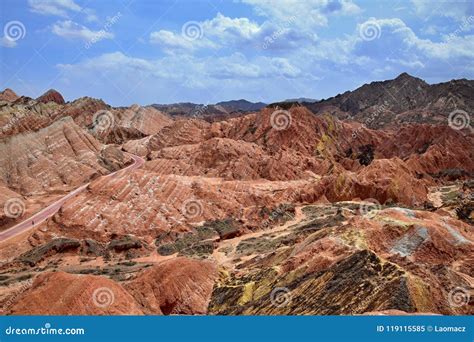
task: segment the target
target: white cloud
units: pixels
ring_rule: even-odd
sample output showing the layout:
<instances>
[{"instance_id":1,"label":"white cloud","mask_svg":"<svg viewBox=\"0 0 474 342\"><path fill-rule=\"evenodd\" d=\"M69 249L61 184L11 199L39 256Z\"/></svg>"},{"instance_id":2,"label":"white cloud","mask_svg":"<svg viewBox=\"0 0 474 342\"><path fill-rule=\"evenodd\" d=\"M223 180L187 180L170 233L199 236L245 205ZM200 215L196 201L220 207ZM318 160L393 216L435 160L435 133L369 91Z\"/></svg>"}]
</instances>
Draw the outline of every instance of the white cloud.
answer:
<instances>
[{"instance_id":1,"label":"white cloud","mask_svg":"<svg viewBox=\"0 0 474 342\"><path fill-rule=\"evenodd\" d=\"M82 7L73 0L28 0L30 11L43 15L48 15L60 17L65 18L69 18L71 13L82 13L85 17L86 22L97 22L98 18L94 10L90 8Z\"/></svg>"},{"instance_id":2,"label":"white cloud","mask_svg":"<svg viewBox=\"0 0 474 342\"><path fill-rule=\"evenodd\" d=\"M436 35L438 33L439 29L437 26L433 25L429 25L427 26L422 28L421 31L423 33L427 35Z\"/></svg>"},{"instance_id":3,"label":"white cloud","mask_svg":"<svg viewBox=\"0 0 474 342\"><path fill-rule=\"evenodd\" d=\"M61 69L72 73L77 72L94 72L98 71L109 72L113 72L122 70L126 73L127 71L136 72L134 71L152 72L156 69L152 63L143 59L130 57L125 55L121 52L116 52L112 53L107 53L93 58L87 59L77 64L60 64L57 66Z\"/></svg>"},{"instance_id":4,"label":"white cloud","mask_svg":"<svg viewBox=\"0 0 474 342\"><path fill-rule=\"evenodd\" d=\"M89 8L84 8L82 12L87 16L85 18L87 22L98 22L99 20L94 10Z\"/></svg>"},{"instance_id":5,"label":"white cloud","mask_svg":"<svg viewBox=\"0 0 474 342\"><path fill-rule=\"evenodd\" d=\"M414 6L415 12L425 20L429 17L433 16L450 17L457 21L462 21L466 17L474 15L474 8L472 0L443 1L422 0L410 0Z\"/></svg>"},{"instance_id":6,"label":"white cloud","mask_svg":"<svg viewBox=\"0 0 474 342\"><path fill-rule=\"evenodd\" d=\"M245 78L271 77L277 75L282 75L294 77L300 73L299 69L284 58L259 56L250 60L241 53L234 53L228 56L220 57L196 57L189 55L181 55L167 56L157 59L146 59L131 57L119 52L105 53L97 57L87 59L77 64L58 64L59 68L72 74L80 74L88 72L112 73L118 71L125 74L149 75L153 77L172 79L178 80L193 77L204 79Z\"/></svg>"},{"instance_id":7,"label":"white cloud","mask_svg":"<svg viewBox=\"0 0 474 342\"><path fill-rule=\"evenodd\" d=\"M292 17L297 17L297 25L301 27L314 26L324 26L328 24L328 16L333 15L353 15L358 13L362 10L351 0L307 0L303 1L299 0L281 0L277 1L271 0L241 0L241 2L246 3L254 7L257 14L279 21L284 21Z\"/></svg>"},{"instance_id":8,"label":"white cloud","mask_svg":"<svg viewBox=\"0 0 474 342\"><path fill-rule=\"evenodd\" d=\"M83 9L72 0L27 0L31 11L39 14L48 15L53 15L63 17L68 17L68 11L79 12Z\"/></svg>"},{"instance_id":9,"label":"white cloud","mask_svg":"<svg viewBox=\"0 0 474 342\"><path fill-rule=\"evenodd\" d=\"M150 35L150 42L162 46L167 50L180 49L186 49L191 50L199 48L215 48L218 46L206 38L202 38L194 40L187 39L180 33L175 33L170 31L164 30L159 31L153 32Z\"/></svg>"},{"instance_id":10,"label":"white cloud","mask_svg":"<svg viewBox=\"0 0 474 342\"><path fill-rule=\"evenodd\" d=\"M228 48L230 55L216 58L211 52L200 58L182 52L159 60L149 61L155 74L160 71L174 76L164 76L169 79L182 79L185 86L205 88L215 86L219 80L236 83L259 81L263 84L272 79L277 85L280 78L291 79L303 90L322 75L333 74L334 78L363 75L369 79L383 75L393 76L396 71L408 71L433 70L433 66L445 69L447 61L461 70L464 64L462 61L474 58L474 51L468 48L474 44L473 36L436 37L441 41L420 38L400 18L371 18L367 20L380 29L379 38L367 41L362 38L359 30L365 23L359 23L351 34L329 39L320 38L307 32L300 32L292 27L278 29L268 21L258 24L245 18L231 18L218 14L215 18L200 23L202 30L202 38L196 41L187 41L181 34L168 31L157 31L152 36L152 41L170 49L178 48L190 51L200 47ZM248 47L254 47L266 41L268 37L273 37L267 51L261 50L256 53L249 52Z\"/></svg>"},{"instance_id":11,"label":"white cloud","mask_svg":"<svg viewBox=\"0 0 474 342\"><path fill-rule=\"evenodd\" d=\"M248 87L252 84L257 88L252 91L257 91L265 82L275 86L282 77L289 79L301 76L301 70L286 59L278 57L268 57L260 56L250 59L240 53L236 53L222 57L197 57L184 54L180 54L154 59L145 59L128 56L120 52L114 52L87 59L75 64L60 64L56 66L72 81L86 84L92 80L104 79L106 83L111 84L125 93L138 86L141 91L151 90L164 93L193 92L200 90L214 93L221 90L224 85L231 83L235 87L242 87L245 91L249 91ZM161 85L166 88L161 89Z\"/></svg>"},{"instance_id":12,"label":"white cloud","mask_svg":"<svg viewBox=\"0 0 474 342\"><path fill-rule=\"evenodd\" d=\"M202 22L203 33L219 39L223 41L226 40L237 42L251 39L260 33L261 27L257 23L253 22L247 18L230 18L218 13L215 18Z\"/></svg>"},{"instance_id":13,"label":"white cloud","mask_svg":"<svg viewBox=\"0 0 474 342\"><path fill-rule=\"evenodd\" d=\"M105 98L118 96L124 104L128 101L149 102L154 100L155 102L200 101L204 98L212 103L227 98L232 98L237 93L252 100L262 100L265 93L275 99L288 95L293 90L284 85L293 79L301 81L297 77L304 76L299 67L284 58L259 56L250 58L240 53L235 53L221 57L198 57L186 54L165 55L164 57L153 59L138 58L126 55L121 52L113 52L86 59L74 64L62 64L56 65L68 78L72 84L80 84L90 92ZM291 95L298 95L295 90ZM261 98L255 98L258 94Z\"/></svg>"},{"instance_id":14,"label":"white cloud","mask_svg":"<svg viewBox=\"0 0 474 342\"><path fill-rule=\"evenodd\" d=\"M58 36L70 39L79 39L85 41L92 41L96 42L105 39L111 39L115 36L110 32L103 30L97 31L93 31L86 27L82 25L76 23L70 20L56 22L52 27L52 32Z\"/></svg>"},{"instance_id":15,"label":"white cloud","mask_svg":"<svg viewBox=\"0 0 474 342\"><path fill-rule=\"evenodd\" d=\"M216 79L249 78L259 78L263 76L263 72L262 67L254 63L250 63L244 55L240 53L235 53L233 55L216 59L214 63L208 65L207 70L209 76Z\"/></svg>"},{"instance_id":16,"label":"white cloud","mask_svg":"<svg viewBox=\"0 0 474 342\"><path fill-rule=\"evenodd\" d=\"M269 62L272 68L272 74L280 74L285 77L290 78L294 78L300 76L302 71L296 66L290 63L288 59L276 57L272 57L274 58L265 58L263 62L265 63Z\"/></svg>"},{"instance_id":17,"label":"white cloud","mask_svg":"<svg viewBox=\"0 0 474 342\"><path fill-rule=\"evenodd\" d=\"M404 67L411 69L421 69L425 67L425 65L419 60L409 60L393 58L389 58L385 60L390 63L398 64Z\"/></svg>"},{"instance_id":18,"label":"white cloud","mask_svg":"<svg viewBox=\"0 0 474 342\"><path fill-rule=\"evenodd\" d=\"M8 48L12 48L17 46L17 44L15 40L8 39L7 37L3 36L0 40L0 46Z\"/></svg>"},{"instance_id":19,"label":"white cloud","mask_svg":"<svg viewBox=\"0 0 474 342\"><path fill-rule=\"evenodd\" d=\"M150 34L147 42L160 46L167 54L158 58L139 58L118 52L108 53L84 60L78 63L58 65L68 76L72 84L97 83L99 93L118 89L125 94L132 89L137 89L135 101L156 96L156 101L190 100L195 93L198 99L208 93L219 95L217 100L233 95L260 94L267 92L266 100L280 96L286 97L299 96L317 97L339 87L342 78L346 84L358 84L362 81L391 77L405 70L423 78L423 74L441 76L449 63L456 71L450 70L444 74L461 73L468 70L466 66L474 57L474 36L462 29L454 35L441 36L439 27L430 27L432 21L425 22L427 32L434 36L418 35L399 18L371 18L348 29L349 18L341 24L335 22L329 29L321 27L328 24L335 16L359 14L363 11L350 0L238 0L252 6L261 17L256 19L226 16L220 13L210 19L196 22L197 37L186 37L180 28L174 31L162 28ZM54 33L64 37L87 40L95 38L98 33L69 20L57 23L53 29ZM368 21L380 28L380 35L374 39L362 39L359 30ZM442 32L449 33L447 27L460 24L445 18L439 22L447 23ZM422 5L415 8L420 13L431 9L418 1ZM352 21L361 21L357 15ZM458 8L448 16L453 17Z\"/></svg>"},{"instance_id":20,"label":"white cloud","mask_svg":"<svg viewBox=\"0 0 474 342\"><path fill-rule=\"evenodd\" d=\"M453 60L457 58L474 58L474 49L471 48L474 46L474 35L457 35L453 36L447 35L441 37L442 41L436 42L429 39L420 39L400 18L382 19L378 19L372 18L367 21L373 23L380 28L380 38L372 41L364 42L362 38L358 37L358 45L363 48L359 50L375 54L377 52L384 54L390 53L397 56L406 56L408 54L420 55L429 58L445 60Z\"/></svg>"},{"instance_id":21,"label":"white cloud","mask_svg":"<svg viewBox=\"0 0 474 342\"><path fill-rule=\"evenodd\" d=\"M165 30L150 33L150 42L161 45L166 49L187 49L191 50L201 48L211 48L215 49L224 46L234 45L252 41L258 36L261 31L261 27L256 23L251 21L247 18L230 18L218 13L215 18L201 22L197 22L193 24L194 32L190 31L190 34L198 34L195 38L186 36L186 22L183 26L183 32L173 32Z\"/></svg>"},{"instance_id":22,"label":"white cloud","mask_svg":"<svg viewBox=\"0 0 474 342\"><path fill-rule=\"evenodd\" d=\"M199 37L195 39L189 39L184 32L173 32L166 30L155 31L150 34L150 42L161 46L166 50L181 49L194 50L202 48L207 48L216 49L226 47L231 47L240 50L248 49L246 48L278 50L292 49L299 46L302 41L310 42L316 40L317 36L313 33L298 30L293 25L296 19L292 18L281 25L276 25L268 21L261 24L254 22L247 18L230 18L219 13L212 19L195 23L194 27Z\"/></svg>"}]
</instances>

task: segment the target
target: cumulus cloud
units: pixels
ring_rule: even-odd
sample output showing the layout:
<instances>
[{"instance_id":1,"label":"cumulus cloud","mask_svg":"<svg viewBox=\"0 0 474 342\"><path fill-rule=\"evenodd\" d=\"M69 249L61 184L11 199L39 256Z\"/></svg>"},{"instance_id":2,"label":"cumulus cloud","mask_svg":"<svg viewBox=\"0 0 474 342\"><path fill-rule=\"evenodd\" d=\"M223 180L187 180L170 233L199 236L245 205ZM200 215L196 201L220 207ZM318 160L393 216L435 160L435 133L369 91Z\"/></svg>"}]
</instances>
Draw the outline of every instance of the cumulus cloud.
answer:
<instances>
[{"instance_id":1,"label":"cumulus cloud","mask_svg":"<svg viewBox=\"0 0 474 342\"><path fill-rule=\"evenodd\" d=\"M474 36L467 30L459 29L460 23L453 19L470 13L462 3L454 9L439 10L419 0L412 0L417 5L391 14L395 17L381 18L367 18L364 11L351 0L236 0L252 7L258 15L247 18L220 13L199 22L192 21L195 36L187 36L184 19L175 31L162 26L148 36L148 43L160 47L164 54L153 56L148 52L157 50L145 45L147 54L135 48L130 56L120 52L112 52L90 57L74 64L61 64L56 66L67 74L71 84L91 85L89 90L107 98L106 92L120 91L113 98L125 99L136 88L134 102L154 98L157 102L190 100L209 96L219 100L236 96L256 100L256 93L265 101L291 97L322 97L321 93L332 94L375 79L391 78L404 70L421 77L425 75L468 75L469 62L472 70ZM96 40L101 33L101 39L113 39L113 34L94 30L65 19L53 25L53 33L66 38L84 40ZM426 20L426 30L418 24L415 31L403 20L409 11L409 19L414 14L439 16L438 20ZM372 40L361 36L361 29L369 23L380 30ZM72 8L62 7L65 14L76 11ZM338 16L348 16L341 22L336 20ZM63 12L57 10L49 10L60 16ZM137 57L136 52L147 58Z\"/></svg>"},{"instance_id":2,"label":"cumulus cloud","mask_svg":"<svg viewBox=\"0 0 474 342\"><path fill-rule=\"evenodd\" d=\"M68 17L68 11L77 12L81 12L82 8L72 0L28 0L28 3L32 12L45 15L51 15L63 17Z\"/></svg>"},{"instance_id":3,"label":"cumulus cloud","mask_svg":"<svg viewBox=\"0 0 474 342\"><path fill-rule=\"evenodd\" d=\"M150 34L150 42L162 46L165 50L181 49L194 50L204 48L216 49L225 47L229 47L238 49L251 48L259 50L279 50L292 49L298 46L303 41L310 42L317 39L317 35L311 32L305 32L297 29L294 25L295 18L291 18L287 21L278 25L267 21L259 24L247 18L231 18L218 13L215 17L209 20L194 23L195 28L198 32L199 37L195 38L186 36L186 24L184 24L182 32L174 32L166 30L155 31Z\"/></svg>"},{"instance_id":4,"label":"cumulus cloud","mask_svg":"<svg viewBox=\"0 0 474 342\"><path fill-rule=\"evenodd\" d=\"M353 15L358 13L362 10L357 5L350 0L284 0L277 1L271 0L240 0L242 2L253 6L257 14L279 21L284 21L292 17L297 17L297 25L301 27L310 25L317 26L324 26L328 24L328 16L333 15Z\"/></svg>"},{"instance_id":5,"label":"cumulus cloud","mask_svg":"<svg viewBox=\"0 0 474 342\"><path fill-rule=\"evenodd\" d=\"M207 97L209 102L217 102L225 98L232 98L237 91L243 96L248 95L250 99L256 100L255 95L259 94L264 95L265 91L269 91L272 96L278 97L288 93L288 89L281 85L283 79L291 79L301 76L301 70L289 61L280 57L272 57L258 56L254 58L249 58L241 53L234 53L228 56L216 57L198 57L185 54L169 55L159 58L151 59L139 58L125 55L121 52L113 52L86 59L74 64L58 64L58 68L62 73L67 75L71 82L81 84L88 89L95 91L103 97L108 97L107 92L117 92L124 101L130 93L137 89L133 96L133 101L139 101L143 98L155 98L157 102L167 102L189 100Z\"/></svg>"},{"instance_id":6,"label":"cumulus cloud","mask_svg":"<svg viewBox=\"0 0 474 342\"><path fill-rule=\"evenodd\" d=\"M73 0L28 0L28 4L31 12L43 15L48 15L60 17L65 18L69 18L71 13L81 13L85 16L85 20L89 22L94 22L99 20L94 10L90 8L82 7Z\"/></svg>"},{"instance_id":7,"label":"cumulus cloud","mask_svg":"<svg viewBox=\"0 0 474 342\"><path fill-rule=\"evenodd\" d=\"M0 38L0 46L8 48L12 48L17 46L17 44L15 40L8 39L8 38L4 36Z\"/></svg>"},{"instance_id":8,"label":"cumulus cloud","mask_svg":"<svg viewBox=\"0 0 474 342\"><path fill-rule=\"evenodd\" d=\"M170 101L184 99L178 94L202 94L212 94L232 94L238 92L242 98L246 94L268 92L272 98L288 97L290 91L296 96L318 96L313 93L322 79L328 84L336 83L342 78L357 78L364 74L368 81L377 78L392 77L396 71L409 71L416 74L421 70L439 73L446 69L446 62L457 68L465 68L466 63L474 57L474 52L467 48L474 44L474 35L438 36L436 41L421 38L399 18L370 18L353 27L353 31L337 38L328 38L302 34L291 28L277 30L278 35L272 34L276 28L267 21L261 24L242 18L230 18L218 13L216 17L200 23L203 29L201 39L191 40L184 37L181 32L162 30L150 34L150 41L172 51L179 49L179 53L170 53L158 58L139 58L126 55L120 52L108 53L73 64L58 65L73 82L84 83L89 78L97 79L103 76L104 82L113 84L112 89L120 89L124 93L128 92L131 84L141 91L140 96L152 91L160 93ZM360 28L369 22L379 28L379 34L374 40L366 40L361 36ZM264 42L267 37L273 37L272 46L267 50L275 49L272 54L243 48ZM65 31L73 36L84 29L68 23L65 28L76 28ZM215 49L224 47L224 55L217 56ZM194 53L196 49L204 49L199 53ZM281 51L276 49L281 43Z\"/></svg>"},{"instance_id":9,"label":"cumulus cloud","mask_svg":"<svg viewBox=\"0 0 474 342\"><path fill-rule=\"evenodd\" d=\"M167 56L156 59L147 59L131 57L119 52L105 53L97 57L86 59L76 64L59 64L58 68L71 74L79 75L89 72L109 73L119 71L124 75L128 74L133 77L133 73L140 77L145 75L159 78L180 80L184 78L212 79L216 80L228 78L256 78L280 76L295 77L301 72L299 68L293 65L286 58L258 56L253 59L248 59L243 53L234 53L228 56L218 57L197 57L189 55Z\"/></svg>"},{"instance_id":10,"label":"cumulus cloud","mask_svg":"<svg viewBox=\"0 0 474 342\"><path fill-rule=\"evenodd\" d=\"M121 52L114 52L112 53L108 53L92 58L86 59L76 64L58 64L57 67L73 76L78 76L82 74L87 75L91 75L88 73L113 73L120 71L129 76L139 73L144 73L152 75L159 70L154 63L143 59L131 57L126 55Z\"/></svg>"},{"instance_id":11,"label":"cumulus cloud","mask_svg":"<svg viewBox=\"0 0 474 342\"><path fill-rule=\"evenodd\" d=\"M467 17L474 15L474 8L472 0L443 1L438 1L434 2L430 0L411 0L412 5L413 4L415 11L418 15L423 17L425 20L429 17L436 16L440 16L449 17L457 21L460 21Z\"/></svg>"},{"instance_id":12,"label":"cumulus cloud","mask_svg":"<svg viewBox=\"0 0 474 342\"><path fill-rule=\"evenodd\" d=\"M357 46L359 53L369 53L373 56L377 56L389 54L399 56L414 55L418 55L430 58L446 60L460 58L474 58L474 50L470 47L474 46L474 35L453 35L455 36L446 35L441 37L441 41L435 41L419 38L410 27L408 27L400 18L378 19L372 18L368 21L380 29L380 38L370 41L365 41L360 36L357 40Z\"/></svg>"},{"instance_id":13,"label":"cumulus cloud","mask_svg":"<svg viewBox=\"0 0 474 342\"><path fill-rule=\"evenodd\" d=\"M215 48L218 46L208 39L204 38L193 40L188 39L180 33L177 33L166 30L159 30L150 34L150 42L161 46L170 51L176 49L181 49L192 50L200 48Z\"/></svg>"},{"instance_id":14,"label":"cumulus cloud","mask_svg":"<svg viewBox=\"0 0 474 342\"><path fill-rule=\"evenodd\" d=\"M96 42L105 39L111 39L115 36L110 32L104 30L96 31L91 30L84 26L76 23L70 20L66 20L55 23L52 27L52 32L57 35L64 38L73 39L77 39L85 41L92 41Z\"/></svg>"},{"instance_id":15,"label":"cumulus cloud","mask_svg":"<svg viewBox=\"0 0 474 342\"><path fill-rule=\"evenodd\" d=\"M251 39L261 31L261 26L247 18L230 18L218 13L216 17L210 20L207 20L202 23L203 31L213 37L215 37L222 41L227 40L236 42Z\"/></svg>"},{"instance_id":16,"label":"cumulus cloud","mask_svg":"<svg viewBox=\"0 0 474 342\"><path fill-rule=\"evenodd\" d=\"M187 23L184 24L182 32L173 32L165 30L150 33L150 43L158 44L166 48L194 49L201 48L211 48L215 49L227 45L234 45L252 41L257 37L261 31L261 27L256 23L251 21L247 18L231 18L218 13L215 18L201 22L196 22L192 24L194 31L188 34L187 29ZM198 34L194 38L192 34Z\"/></svg>"}]
</instances>

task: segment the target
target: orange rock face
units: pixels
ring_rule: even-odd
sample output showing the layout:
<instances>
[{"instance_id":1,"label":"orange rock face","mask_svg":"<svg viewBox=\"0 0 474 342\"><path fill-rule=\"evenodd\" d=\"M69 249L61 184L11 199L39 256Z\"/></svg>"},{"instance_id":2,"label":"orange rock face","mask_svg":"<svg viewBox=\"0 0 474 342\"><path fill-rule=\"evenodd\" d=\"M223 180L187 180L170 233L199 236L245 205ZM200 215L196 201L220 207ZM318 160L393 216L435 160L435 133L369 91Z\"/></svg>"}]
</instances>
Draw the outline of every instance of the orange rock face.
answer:
<instances>
[{"instance_id":1,"label":"orange rock face","mask_svg":"<svg viewBox=\"0 0 474 342\"><path fill-rule=\"evenodd\" d=\"M50 102L54 102L58 104L63 104L65 103L64 99L60 93L53 89L51 89L39 97L37 99L38 102L46 103Z\"/></svg>"},{"instance_id":2,"label":"orange rock face","mask_svg":"<svg viewBox=\"0 0 474 342\"><path fill-rule=\"evenodd\" d=\"M103 145L90 134L77 126L70 117L66 117L45 128L30 133L15 135L0 142L0 171L6 183L11 189L26 195L37 192L47 191L59 186L66 185L78 186L85 183L96 175L106 174L113 170L111 161L107 163L107 156ZM119 150L116 156L116 169L121 168L127 159Z\"/></svg>"},{"instance_id":3,"label":"orange rock face","mask_svg":"<svg viewBox=\"0 0 474 342\"><path fill-rule=\"evenodd\" d=\"M412 121L413 113L383 112L375 130L349 118L361 121L381 100L364 87L355 94L372 105L357 111L364 101L340 104L338 98L315 104L317 116L302 105L274 105L249 114L218 117L169 116L154 107L115 108L98 99L82 98L65 104L54 92L37 99L4 100L0 108L0 226L11 227L82 185L81 191L66 199L47 220L17 234L0 232L0 256L0 301L10 314L378 314L473 314L474 262L474 136L471 129L457 130L446 125ZM93 305L97 288L115 299L109 306ZM9 210L12 200L19 201L20 216ZM55 305L46 305L53 294L60 299ZM390 110L404 110L404 104L393 103ZM383 124L391 116L400 126ZM23 289L24 279L33 279L33 285ZM415 80L427 92L432 86ZM321 108L333 108L334 116ZM412 87L405 95L419 91ZM407 80L406 74L396 82Z\"/></svg>"},{"instance_id":4,"label":"orange rock face","mask_svg":"<svg viewBox=\"0 0 474 342\"><path fill-rule=\"evenodd\" d=\"M46 273L36 278L31 287L23 293L20 300L11 307L10 314L25 315L121 315L125 314L138 315L143 313L131 295L115 282L103 277L86 275L74 275L62 272L56 273Z\"/></svg>"},{"instance_id":5,"label":"orange rock face","mask_svg":"<svg viewBox=\"0 0 474 342\"><path fill-rule=\"evenodd\" d=\"M12 102L18 99L19 98L17 94L12 90L8 88L7 88L1 92L0 93L0 101L3 101Z\"/></svg>"},{"instance_id":6,"label":"orange rock face","mask_svg":"<svg viewBox=\"0 0 474 342\"><path fill-rule=\"evenodd\" d=\"M210 299L214 283L217 277L217 269L215 264L207 261L200 261L184 258L177 258L165 261L145 270L136 276L137 278L126 284L126 288L136 299L144 309L144 313L151 314L162 313L167 315L172 314L183 314L190 315L207 313L207 309Z\"/></svg>"}]
</instances>

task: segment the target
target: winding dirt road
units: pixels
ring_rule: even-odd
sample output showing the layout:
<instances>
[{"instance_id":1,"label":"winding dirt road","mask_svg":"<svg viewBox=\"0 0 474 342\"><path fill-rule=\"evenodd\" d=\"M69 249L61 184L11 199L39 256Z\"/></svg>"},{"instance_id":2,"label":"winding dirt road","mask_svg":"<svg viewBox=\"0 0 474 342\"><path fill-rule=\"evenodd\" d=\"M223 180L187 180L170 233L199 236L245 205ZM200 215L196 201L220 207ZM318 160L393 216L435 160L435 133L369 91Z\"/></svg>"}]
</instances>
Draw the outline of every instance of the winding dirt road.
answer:
<instances>
[{"instance_id":1,"label":"winding dirt road","mask_svg":"<svg viewBox=\"0 0 474 342\"><path fill-rule=\"evenodd\" d=\"M87 183L76 189L29 218L26 220L0 233L0 242L4 241L15 236L33 228L39 225L47 219L55 214L67 200L75 196L84 190L91 183ZM144 164L145 160L135 155L128 154L135 162L123 169L117 171L103 177L113 177L125 172L134 170L140 167Z\"/></svg>"}]
</instances>

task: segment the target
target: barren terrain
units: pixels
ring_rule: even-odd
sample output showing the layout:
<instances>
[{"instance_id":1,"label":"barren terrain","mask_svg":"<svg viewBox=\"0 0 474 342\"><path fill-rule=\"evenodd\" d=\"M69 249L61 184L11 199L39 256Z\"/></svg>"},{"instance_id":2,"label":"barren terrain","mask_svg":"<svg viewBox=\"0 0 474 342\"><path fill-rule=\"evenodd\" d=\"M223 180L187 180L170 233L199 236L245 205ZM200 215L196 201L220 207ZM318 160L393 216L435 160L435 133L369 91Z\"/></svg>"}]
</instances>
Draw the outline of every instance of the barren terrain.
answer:
<instances>
[{"instance_id":1,"label":"barren terrain","mask_svg":"<svg viewBox=\"0 0 474 342\"><path fill-rule=\"evenodd\" d=\"M199 115L166 113L184 105L114 108L97 99L83 98L68 103L53 89L37 99L22 97L7 89L0 96L0 305L4 315L44 314L59 315L189 314L260 315L406 314L428 313L449 315L474 314L474 134L471 126L456 127L447 119L453 103L446 104L445 88L457 95L462 111L472 109L472 81L460 80L443 85L429 85L404 73L394 80L366 85L356 91L312 105L274 104L257 110L245 102L247 110L233 111L240 101L229 102L224 116L213 111ZM399 96L412 101L407 105L388 102L375 117L372 112L383 104L379 87L395 87L402 81L409 84ZM417 104L418 90L426 96Z\"/></svg>"}]
</instances>

